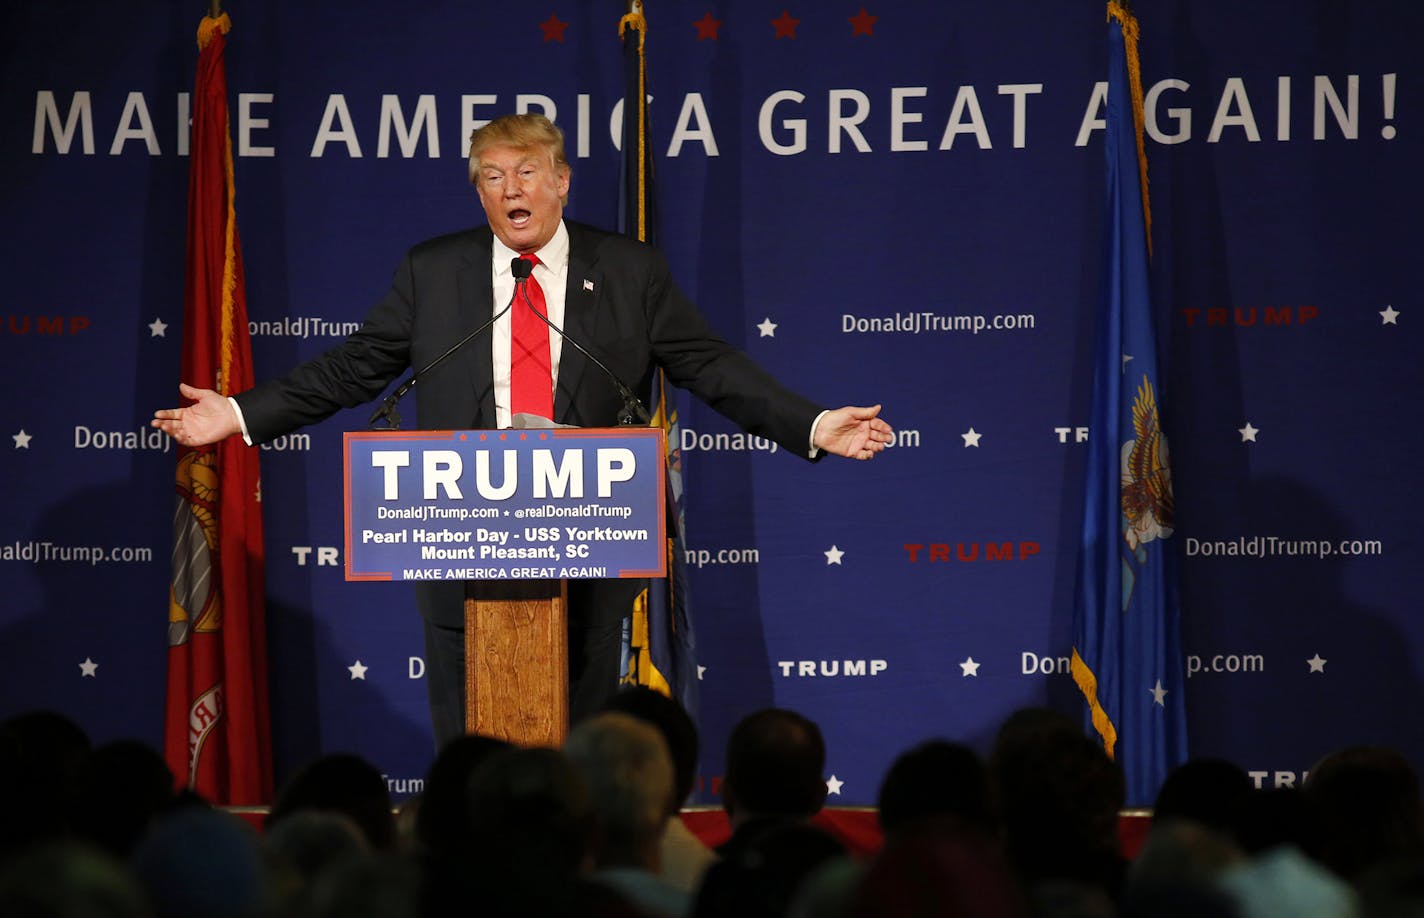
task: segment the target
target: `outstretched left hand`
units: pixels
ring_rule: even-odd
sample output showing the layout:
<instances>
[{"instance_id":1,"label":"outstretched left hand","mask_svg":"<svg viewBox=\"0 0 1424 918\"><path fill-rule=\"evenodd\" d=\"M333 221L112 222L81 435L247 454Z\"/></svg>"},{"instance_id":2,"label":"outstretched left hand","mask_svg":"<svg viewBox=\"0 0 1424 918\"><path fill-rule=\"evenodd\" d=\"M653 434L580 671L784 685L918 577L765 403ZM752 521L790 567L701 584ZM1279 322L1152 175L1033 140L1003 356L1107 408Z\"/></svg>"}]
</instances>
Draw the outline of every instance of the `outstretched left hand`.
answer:
<instances>
[{"instance_id":1,"label":"outstretched left hand","mask_svg":"<svg viewBox=\"0 0 1424 918\"><path fill-rule=\"evenodd\" d=\"M882 406L878 404L870 407L847 406L830 411L822 418L815 431L814 445L824 451L845 457L860 460L870 460L893 440L893 430L890 425L878 416Z\"/></svg>"}]
</instances>

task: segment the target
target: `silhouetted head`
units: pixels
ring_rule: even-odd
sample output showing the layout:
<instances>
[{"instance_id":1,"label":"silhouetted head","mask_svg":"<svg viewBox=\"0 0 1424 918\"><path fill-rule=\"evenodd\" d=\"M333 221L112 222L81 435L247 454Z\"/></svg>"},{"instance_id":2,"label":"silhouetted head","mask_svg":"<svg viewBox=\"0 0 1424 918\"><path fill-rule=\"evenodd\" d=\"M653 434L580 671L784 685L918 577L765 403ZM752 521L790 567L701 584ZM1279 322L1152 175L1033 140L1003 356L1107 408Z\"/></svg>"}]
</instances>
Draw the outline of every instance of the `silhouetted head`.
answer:
<instances>
[{"instance_id":1,"label":"silhouetted head","mask_svg":"<svg viewBox=\"0 0 1424 918\"><path fill-rule=\"evenodd\" d=\"M74 721L57 712L37 711L17 715L0 724L0 809L6 814L0 821L0 861L7 854L46 840L56 840L67 837L75 783L82 763L90 748L89 738Z\"/></svg>"},{"instance_id":2,"label":"silhouetted head","mask_svg":"<svg viewBox=\"0 0 1424 918\"><path fill-rule=\"evenodd\" d=\"M587 786L573 764L560 751L542 748L514 748L491 755L471 776L467 800L472 829L473 862L493 868L496 876L502 870L518 874L530 873L559 878L573 877L587 867L594 821Z\"/></svg>"},{"instance_id":3,"label":"silhouetted head","mask_svg":"<svg viewBox=\"0 0 1424 918\"><path fill-rule=\"evenodd\" d=\"M685 802L691 793L696 777L699 742L696 727L691 717L677 701L650 688L637 686L623 689L607 703L605 710L620 711L651 724L662 734L672 760L674 771L674 812Z\"/></svg>"},{"instance_id":4,"label":"silhouetted head","mask_svg":"<svg viewBox=\"0 0 1424 918\"><path fill-rule=\"evenodd\" d=\"M976 753L967 746L933 739L903 753L893 762L882 783L879 795L879 820L884 833L890 834L920 819L952 817L968 827L992 834L997 827L987 768Z\"/></svg>"},{"instance_id":5,"label":"silhouetted head","mask_svg":"<svg viewBox=\"0 0 1424 918\"><path fill-rule=\"evenodd\" d=\"M1340 875L1353 881L1367 870L1393 861L1424 856L1424 805L1421 799L1418 777L1408 760L1395 749L1378 746L1357 746L1340 750L1325 757L1310 770L1304 789L1321 823L1324 861Z\"/></svg>"},{"instance_id":6,"label":"silhouetted head","mask_svg":"<svg viewBox=\"0 0 1424 918\"><path fill-rule=\"evenodd\" d=\"M725 806L734 822L764 816L810 817L822 808L827 791L824 779L825 747L821 732L815 723L797 713L782 709L770 708L748 715L735 726L728 740L723 792Z\"/></svg>"},{"instance_id":7,"label":"silhouetted head","mask_svg":"<svg viewBox=\"0 0 1424 918\"><path fill-rule=\"evenodd\" d=\"M127 858L155 820L175 805L174 777L165 759L155 750L140 741L125 740L106 744L91 751L82 764L75 786L73 826L75 834L121 858Z\"/></svg>"},{"instance_id":8,"label":"silhouetted head","mask_svg":"<svg viewBox=\"0 0 1424 918\"><path fill-rule=\"evenodd\" d=\"M280 790L266 822L267 827L274 826L293 813L304 810L334 811L346 815L361 829L371 847L377 851L389 849L394 845L395 833L392 805L385 779L377 769L363 758L352 754L339 753L323 756L308 764L291 777Z\"/></svg>"},{"instance_id":9,"label":"silhouetted head","mask_svg":"<svg viewBox=\"0 0 1424 918\"><path fill-rule=\"evenodd\" d=\"M422 847L429 852L454 852L467 846L470 839L470 827L466 802L470 778L479 766L495 754L512 748L511 744L502 740L478 735L464 735L451 740L440 751L426 775L416 814L415 834Z\"/></svg>"},{"instance_id":10,"label":"silhouetted head","mask_svg":"<svg viewBox=\"0 0 1424 918\"><path fill-rule=\"evenodd\" d=\"M1001 729L991 763L1010 859L1025 881L1031 884L1047 880L1068 880L1099 886L1115 898L1121 885L1125 864L1118 835L1118 817L1126 794L1122 771L1107 755L1102 746L1060 715L1020 713Z\"/></svg>"},{"instance_id":11,"label":"silhouetted head","mask_svg":"<svg viewBox=\"0 0 1424 918\"><path fill-rule=\"evenodd\" d=\"M1248 800L1256 792L1252 781L1243 769L1231 762L1220 759L1196 759L1178 766L1167 775L1157 795L1153 809L1153 825L1157 826L1178 819L1190 821L1237 838Z\"/></svg>"},{"instance_id":12,"label":"silhouetted head","mask_svg":"<svg viewBox=\"0 0 1424 918\"><path fill-rule=\"evenodd\" d=\"M255 830L231 814L207 807L185 807L162 816L135 851L131 862L135 874L148 892L158 918L263 918L270 903L266 871L259 854Z\"/></svg>"}]
</instances>

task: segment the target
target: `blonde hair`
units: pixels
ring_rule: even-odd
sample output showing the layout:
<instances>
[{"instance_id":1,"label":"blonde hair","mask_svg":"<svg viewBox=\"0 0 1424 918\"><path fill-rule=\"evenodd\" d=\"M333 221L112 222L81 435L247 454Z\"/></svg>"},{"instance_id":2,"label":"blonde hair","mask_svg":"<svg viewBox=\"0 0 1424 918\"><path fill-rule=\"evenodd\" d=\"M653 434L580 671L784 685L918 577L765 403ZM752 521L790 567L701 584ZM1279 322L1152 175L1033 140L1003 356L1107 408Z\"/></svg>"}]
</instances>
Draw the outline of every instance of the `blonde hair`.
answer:
<instances>
[{"instance_id":1,"label":"blonde hair","mask_svg":"<svg viewBox=\"0 0 1424 918\"><path fill-rule=\"evenodd\" d=\"M524 150L542 148L548 152L556 172L572 172L566 155L563 132L544 115L534 113L503 115L473 131L470 139L469 160L469 177L472 184L478 185L478 164L481 154L490 147L507 146Z\"/></svg>"}]
</instances>

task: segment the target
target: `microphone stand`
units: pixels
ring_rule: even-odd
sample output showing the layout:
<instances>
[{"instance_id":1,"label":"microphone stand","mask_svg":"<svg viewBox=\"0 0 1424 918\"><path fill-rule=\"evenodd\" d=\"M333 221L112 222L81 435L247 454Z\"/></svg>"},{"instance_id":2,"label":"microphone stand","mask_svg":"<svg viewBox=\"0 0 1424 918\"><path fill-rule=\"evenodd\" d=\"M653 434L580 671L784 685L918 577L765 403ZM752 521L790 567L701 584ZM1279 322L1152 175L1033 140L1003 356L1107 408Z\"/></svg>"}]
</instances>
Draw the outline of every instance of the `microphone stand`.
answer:
<instances>
[{"instance_id":1,"label":"microphone stand","mask_svg":"<svg viewBox=\"0 0 1424 918\"><path fill-rule=\"evenodd\" d=\"M603 363L575 339L571 337L535 308L523 284L521 284L517 293L522 293L529 310L550 328L559 334L564 341L572 345L599 368L615 385L623 401L623 405L617 415L618 426L634 426L635 423L642 426L651 426L651 417L641 401L626 384Z\"/></svg>"},{"instance_id":2,"label":"microphone stand","mask_svg":"<svg viewBox=\"0 0 1424 918\"><path fill-rule=\"evenodd\" d=\"M419 379L439 365L473 339L488 329L512 308L517 297L532 269L530 263L516 257L512 262L511 268L515 278L516 290L509 303L501 310L475 330L461 339L431 362L413 374L386 398L368 421L368 428L372 430L400 430L400 418L395 409L398 402L415 386ZM378 421L384 421L386 426L378 426Z\"/></svg>"}]
</instances>

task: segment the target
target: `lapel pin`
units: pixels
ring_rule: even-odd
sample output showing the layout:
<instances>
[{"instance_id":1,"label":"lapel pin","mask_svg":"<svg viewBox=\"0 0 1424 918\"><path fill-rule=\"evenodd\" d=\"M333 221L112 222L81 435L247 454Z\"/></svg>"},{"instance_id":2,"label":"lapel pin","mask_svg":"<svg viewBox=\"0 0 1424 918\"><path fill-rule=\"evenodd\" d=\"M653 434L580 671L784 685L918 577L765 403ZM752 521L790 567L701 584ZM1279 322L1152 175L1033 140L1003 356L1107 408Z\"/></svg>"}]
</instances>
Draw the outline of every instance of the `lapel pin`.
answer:
<instances>
[{"instance_id":1,"label":"lapel pin","mask_svg":"<svg viewBox=\"0 0 1424 918\"><path fill-rule=\"evenodd\" d=\"M582 283L583 283L583 290L590 292L594 290L594 285L592 281L588 279L584 279Z\"/></svg>"}]
</instances>

